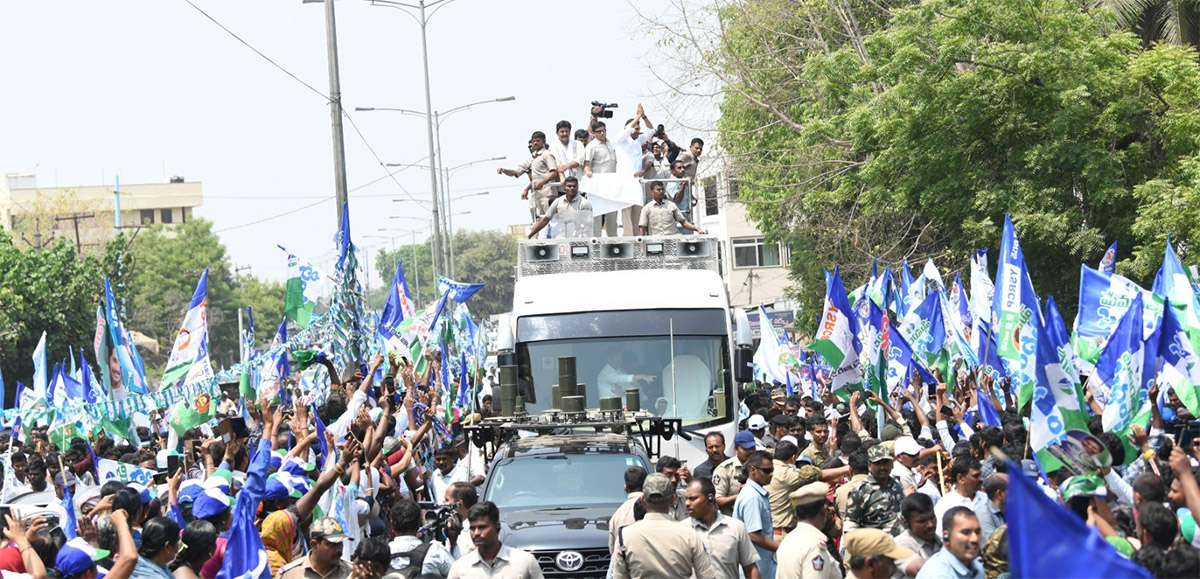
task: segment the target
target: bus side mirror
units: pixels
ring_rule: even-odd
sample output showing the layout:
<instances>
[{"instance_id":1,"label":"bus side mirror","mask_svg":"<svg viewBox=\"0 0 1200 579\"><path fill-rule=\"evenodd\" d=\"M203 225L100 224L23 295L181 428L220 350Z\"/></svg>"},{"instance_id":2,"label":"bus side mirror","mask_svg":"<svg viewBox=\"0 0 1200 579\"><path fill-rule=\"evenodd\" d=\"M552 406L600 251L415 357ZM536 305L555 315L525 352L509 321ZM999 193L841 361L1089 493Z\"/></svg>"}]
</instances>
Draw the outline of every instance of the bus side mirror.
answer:
<instances>
[{"instance_id":1,"label":"bus side mirror","mask_svg":"<svg viewBox=\"0 0 1200 579\"><path fill-rule=\"evenodd\" d=\"M734 356L734 370L733 374L735 382L742 383L748 383L753 382L753 350L748 346L738 346L735 351Z\"/></svg>"}]
</instances>

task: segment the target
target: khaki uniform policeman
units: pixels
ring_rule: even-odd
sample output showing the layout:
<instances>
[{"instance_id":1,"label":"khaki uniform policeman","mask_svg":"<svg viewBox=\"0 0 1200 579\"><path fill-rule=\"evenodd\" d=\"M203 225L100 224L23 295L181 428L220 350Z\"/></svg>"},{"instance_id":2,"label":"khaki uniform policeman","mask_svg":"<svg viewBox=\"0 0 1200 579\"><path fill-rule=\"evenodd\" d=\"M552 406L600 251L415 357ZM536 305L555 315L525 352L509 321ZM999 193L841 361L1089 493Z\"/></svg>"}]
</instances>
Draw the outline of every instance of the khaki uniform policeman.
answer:
<instances>
[{"instance_id":1,"label":"khaki uniform policeman","mask_svg":"<svg viewBox=\"0 0 1200 579\"><path fill-rule=\"evenodd\" d=\"M844 557L848 562L857 557L863 558L858 568L850 568L847 579L866 577L892 577L897 573L896 561L910 558L914 553L910 550L896 545L892 536L882 530L870 528L861 528L846 533L843 538Z\"/></svg>"},{"instance_id":2,"label":"khaki uniform policeman","mask_svg":"<svg viewBox=\"0 0 1200 579\"><path fill-rule=\"evenodd\" d=\"M721 513L727 516L732 516L733 510L733 504L742 487L742 483L737 479L742 470L742 463L757 446L752 433L745 430L738 432L734 439L735 452L734 456L724 461L714 469L712 479L716 492L717 500Z\"/></svg>"},{"instance_id":3,"label":"khaki uniform policeman","mask_svg":"<svg viewBox=\"0 0 1200 579\"><path fill-rule=\"evenodd\" d=\"M310 531L312 547L309 554L282 567L279 574L280 579L349 579L353 573L353 569L349 563L341 557L340 545L349 538L336 520L330 517L325 517L313 522ZM323 566L327 569L323 574L316 569ZM330 548L334 544L337 548Z\"/></svg>"},{"instance_id":4,"label":"khaki uniform policeman","mask_svg":"<svg viewBox=\"0 0 1200 579\"><path fill-rule=\"evenodd\" d=\"M815 482L802 487L790 495L798 510L799 521L795 529L786 536L780 544L776 554L778 560L776 579L843 579L839 564L828 549L828 538L820 529L824 527L829 515L827 494L828 484L820 482Z\"/></svg>"},{"instance_id":5,"label":"khaki uniform policeman","mask_svg":"<svg viewBox=\"0 0 1200 579\"><path fill-rule=\"evenodd\" d=\"M656 473L648 475L643 485L643 501L648 514L641 520L618 531L617 550L613 557L613 575L615 579L650 577L686 577L693 576L699 579L715 579L715 569L700 537L695 531L673 520L670 514L676 495L674 484L664 475Z\"/></svg>"}]
</instances>

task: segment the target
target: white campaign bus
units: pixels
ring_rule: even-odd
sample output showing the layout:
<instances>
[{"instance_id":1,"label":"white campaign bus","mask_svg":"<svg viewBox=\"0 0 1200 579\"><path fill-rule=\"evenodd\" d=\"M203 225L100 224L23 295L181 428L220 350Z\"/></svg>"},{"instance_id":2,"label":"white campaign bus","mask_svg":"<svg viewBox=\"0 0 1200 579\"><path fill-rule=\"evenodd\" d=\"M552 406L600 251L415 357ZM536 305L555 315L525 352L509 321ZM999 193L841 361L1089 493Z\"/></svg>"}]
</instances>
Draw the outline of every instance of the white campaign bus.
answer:
<instances>
[{"instance_id":1,"label":"white campaign bus","mask_svg":"<svg viewBox=\"0 0 1200 579\"><path fill-rule=\"evenodd\" d=\"M577 382L586 385L586 407L597 408L601 397L621 396L623 404L626 387L620 376L636 375L632 385L640 390L641 408L663 417L680 419L691 440L677 436L663 444L662 452L686 461L694 468L706 459L703 437L710 432L722 432L731 449L739 407L737 384L751 379L751 332L743 312L732 313L721 274L717 239L706 236L662 236L524 241L520 244L513 307L507 320L501 320L498 338L500 365L516 364L526 411L533 415L551 407L551 387L558 382L557 359L568 355L576 359Z\"/></svg>"}]
</instances>

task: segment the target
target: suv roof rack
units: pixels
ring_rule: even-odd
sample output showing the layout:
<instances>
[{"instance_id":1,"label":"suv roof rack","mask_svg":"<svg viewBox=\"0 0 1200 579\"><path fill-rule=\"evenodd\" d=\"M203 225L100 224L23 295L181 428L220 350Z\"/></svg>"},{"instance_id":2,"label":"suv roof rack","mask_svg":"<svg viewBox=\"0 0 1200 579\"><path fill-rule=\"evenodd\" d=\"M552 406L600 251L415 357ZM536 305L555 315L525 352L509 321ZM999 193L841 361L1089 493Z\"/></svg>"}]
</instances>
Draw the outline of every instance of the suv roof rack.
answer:
<instances>
[{"instance_id":1,"label":"suv roof rack","mask_svg":"<svg viewBox=\"0 0 1200 579\"><path fill-rule=\"evenodd\" d=\"M464 430L472 443L484 450L486 461L491 461L500 445L515 439L521 431L543 434L581 429L591 429L597 432L607 431L632 437L637 434L651 459L660 456L662 444L677 435L686 440L691 440L691 435L684 430L681 418L666 418L643 411L636 412L616 411L587 411L580 413L569 413L552 410L540 415L528 415L512 417L494 417L472 424L464 424Z\"/></svg>"}]
</instances>

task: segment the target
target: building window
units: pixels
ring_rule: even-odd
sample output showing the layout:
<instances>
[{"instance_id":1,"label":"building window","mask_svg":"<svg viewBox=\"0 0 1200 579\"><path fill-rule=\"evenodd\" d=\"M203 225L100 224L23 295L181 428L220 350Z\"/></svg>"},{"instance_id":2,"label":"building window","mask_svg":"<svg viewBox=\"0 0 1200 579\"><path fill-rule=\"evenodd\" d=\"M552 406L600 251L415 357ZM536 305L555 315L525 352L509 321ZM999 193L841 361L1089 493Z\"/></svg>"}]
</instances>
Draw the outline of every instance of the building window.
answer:
<instances>
[{"instance_id":1,"label":"building window","mask_svg":"<svg viewBox=\"0 0 1200 579\"><path fill-rule=\"evenodd\" d=\"M154 224L154 211L145 209L140 211L140 225L150 225Z\"/></svg>"},{"instance_id":2,"label":"building window","mask_svg":"<svg viewBox=\"0 0 1200 579\"><path fill-rule=\"evenodd\" d=\"M704 194L705 212L707 216L719 215L719 206L717 186L717 181L715 177L706 177L701 182Z\"/></svg>"},{"instance_id":3,"label":"building window","mask_svg":"<svg viewBox=\"0 0 1200 579\"><path fill-rule=\"evenodd\" d=\"M160 223L167 224L173 223L173 209L160 209Z\"/></svg>"},{"instance_id":4,"label":"building window","mask_svg":"<svg viewBox=\"0 0 1200 579\"><path fill-rule=\"evenodd\" d=\"M727 181L728 195L728 200L736 202L740 200L740 181L732 178Z\"/></svg>"},{"instance_id":5,"label":"building window","mask_svg":"<svg viewBox=\"0 0 1200 579\"><path fill-rule=\"evenodd\" d=\"M745 238L731 240L732 246L734 268L771 267L782 265L779 245L775 243L766 243L763 237Z\"/></svg>"}]
</instances>

